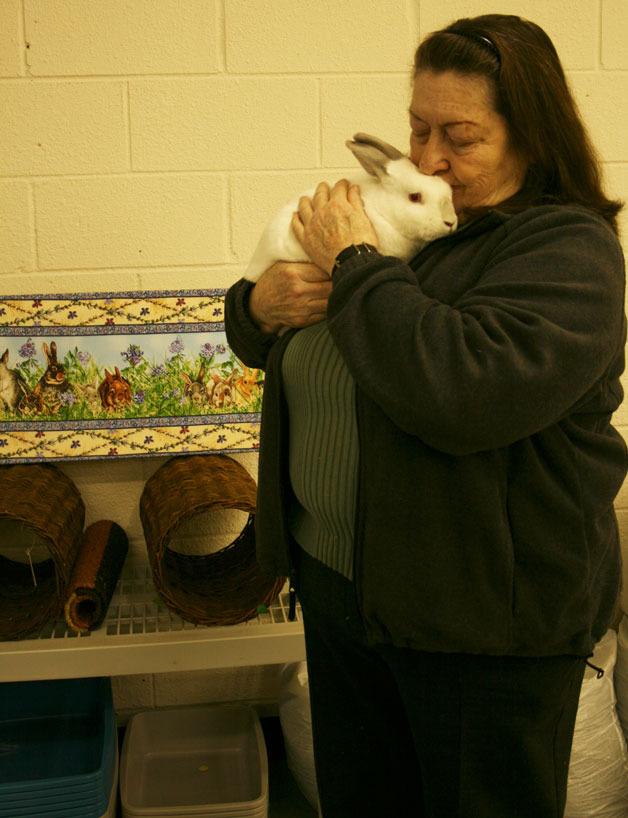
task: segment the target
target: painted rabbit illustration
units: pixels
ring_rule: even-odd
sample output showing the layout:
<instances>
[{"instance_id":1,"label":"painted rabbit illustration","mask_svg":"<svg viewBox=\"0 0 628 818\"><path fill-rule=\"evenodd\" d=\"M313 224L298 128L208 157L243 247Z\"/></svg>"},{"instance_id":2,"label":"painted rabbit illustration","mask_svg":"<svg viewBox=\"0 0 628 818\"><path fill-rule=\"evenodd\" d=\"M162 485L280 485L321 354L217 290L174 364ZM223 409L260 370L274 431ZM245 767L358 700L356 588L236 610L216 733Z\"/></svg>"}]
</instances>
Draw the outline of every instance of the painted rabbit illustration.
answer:
<instances>
[{"instance_id":1,"label":"painted rabbit illustration","mask_svg":"<svg viewBox=\"0 0 628 818\"><path fill-rule=\"evenodd\" d=\"M242 375L238 377L232 377L233 386L241 399L237 402L248 403L259 394L260 388L262 381L261 373L259 369L254 369L244 366Z\"/></svg>"},{"instance_id":2,"label":"painted rabbit illustration","mask_svg":"<svg viewBox=\"0 0 628 818\"><path fill-rule=\"evenodd\" d=\"M225 408L232 405L234 401L233 387L230 378L224 380L218 373L214 372L211 375L211 379L206 388L208 400L211 405L216 408Z\"/></svg>"},{"instance_id":3,"label":"painted rabbit illustration","mask_svg":"<svg viewBox=\"0 0 628 818\"><path fill-rule=\"evenodd\" d=\"M208 397L205 382L205 365L201 364L199 371L195 378L191 379L187 373L182 372L181 376L184 382L184 395L195 404L199 405Z\"/></svg>"},{"instance_id":4,"label":"painted rabbit illustration","mask_svg":"<svg viewBox=\"0 0 628 818\"><path fill-rule=\"evenodd\" d=\"M19 411L22 402L28 393L28 387L22 375L17 371L8 367L9 352L8 347L0 358L0 408L13 411Z\"/></svg>"},{"instance_id":5,"label":"painted rabbit illustration","mask_svg":"<svg viewBox=\"0 0 628 818\"><path fill-rule=\"evenodd\" d=\"M116 365L114 374L105 369L105 377L98 388L98 392L101 400L102 407L108 411L114 411L131 403L132 399L132 394L129 381L122 376L118 367Z\"/></svg>"},{"instance_id":6,"label":"painted rabbit illustration","mask_svg":"<svg viewBox=\"0 0 628 818\"><path fill-rule=\"evenodd\" d=\"M34 403L37 412L57 413L62 403L62 395L71 391L71 387L66 375L64 365L58 362L56 342L51 341L50 348L45 341L42 346L47 362L47 368L28 398L29 405Z\"/></svg>"}]
</instances>

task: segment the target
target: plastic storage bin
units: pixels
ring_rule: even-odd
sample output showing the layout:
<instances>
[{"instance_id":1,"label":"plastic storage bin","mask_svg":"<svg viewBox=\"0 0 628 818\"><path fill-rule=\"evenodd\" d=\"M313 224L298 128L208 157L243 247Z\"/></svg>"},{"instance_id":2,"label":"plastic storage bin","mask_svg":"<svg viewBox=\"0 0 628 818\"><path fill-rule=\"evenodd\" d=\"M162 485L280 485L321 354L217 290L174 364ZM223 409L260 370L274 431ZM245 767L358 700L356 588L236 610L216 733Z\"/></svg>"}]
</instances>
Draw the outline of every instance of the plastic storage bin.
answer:
<instances>
[{"instance_id":1,"label":"plastic storage bin","mask_svg":"<svg viewBox=\"0 0 628 818\"><path fill-rule=\"evenodd\" d=\"M132 717L127 727L121 755L120 788L123 818L264 818L268 815L268 766L265 742L258 716L252 708L242 705L212 705L200 708L183 708L143 712Z\"/></svg>"},{"instance_id":2,"label":"plastic storage bin","mask_svg":"<svg viewBox=\"0 0 628 818\"><path fill-rule=\"evenodd\" d=\"M109 679L97 678L28 682L3 683L0 687L0 818L101 818L114 814L118 756L116 727Z\"/></svg>"}]
</instances>

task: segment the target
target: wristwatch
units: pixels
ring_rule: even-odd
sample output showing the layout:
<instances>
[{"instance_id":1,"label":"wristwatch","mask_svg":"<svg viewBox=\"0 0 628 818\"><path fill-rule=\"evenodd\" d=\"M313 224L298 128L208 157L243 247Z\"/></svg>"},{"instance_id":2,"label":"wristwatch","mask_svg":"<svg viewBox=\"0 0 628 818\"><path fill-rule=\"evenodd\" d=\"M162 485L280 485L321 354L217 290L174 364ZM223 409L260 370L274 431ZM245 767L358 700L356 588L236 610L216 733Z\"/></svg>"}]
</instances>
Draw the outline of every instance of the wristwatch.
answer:
<instances>
[{"instance_id":1,"label":"wristwatch","mask_svg":"<svg viewBox=\"0 0 628 818\"><path fill-rule=\"evenodd\" d=\"M358 244L353 244L342 250L336 257L333 270L338 269L345 261L357 255L369 255L378 253L377 248L370 244L366 243L362 243Z\"/></svg>"}]
</instances>

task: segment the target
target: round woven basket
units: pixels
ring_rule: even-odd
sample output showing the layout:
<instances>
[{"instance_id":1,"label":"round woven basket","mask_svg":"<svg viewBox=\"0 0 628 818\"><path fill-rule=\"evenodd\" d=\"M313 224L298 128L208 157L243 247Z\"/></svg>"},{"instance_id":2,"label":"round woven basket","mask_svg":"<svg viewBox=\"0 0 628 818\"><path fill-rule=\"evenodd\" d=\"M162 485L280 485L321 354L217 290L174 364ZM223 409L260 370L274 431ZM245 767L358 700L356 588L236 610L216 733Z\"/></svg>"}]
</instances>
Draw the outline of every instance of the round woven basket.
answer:
<instances>
[{"instance_id":1,"label":"round woven basket","mask_svg":"<svg viewBox=\"0 0 628 818\"><path fill-rule=\"evenodd\" d=\"M35 632L49 620L61 614L72 570L81 540L85 514L85 507L77 487L61 470L50 464L0 466L0 514L4 535L0 541L0 639L18 639ZM36 543L34 560L28 547L22 548L13 534L8 542L5 538L11 531L25 534L26 540ZM20 559L10 558L13 552L26 554Z\"/></svg>"},{"instance_id":2,"label":"round woven basket","mask_svg":"<svg viewBox=\"0 0 628 818\"><path fill-rule=\"evenodd\" d=\"M140 514L155 586L169 608L188 621L205 625L228 625L243 622L256 616L260 605L267 605L279 594L285 579L265 575L258 566L255 553L254 518L256 503L256 484L244 467L226 455L211 454L173 458L160 467L146 483L140 502ZM185 554L174 548L178 529L188 525L190 518L218 509L237 509L248 513L247 521L238 537L230 544L211 554Z\"/></svg>"}]
</instances>

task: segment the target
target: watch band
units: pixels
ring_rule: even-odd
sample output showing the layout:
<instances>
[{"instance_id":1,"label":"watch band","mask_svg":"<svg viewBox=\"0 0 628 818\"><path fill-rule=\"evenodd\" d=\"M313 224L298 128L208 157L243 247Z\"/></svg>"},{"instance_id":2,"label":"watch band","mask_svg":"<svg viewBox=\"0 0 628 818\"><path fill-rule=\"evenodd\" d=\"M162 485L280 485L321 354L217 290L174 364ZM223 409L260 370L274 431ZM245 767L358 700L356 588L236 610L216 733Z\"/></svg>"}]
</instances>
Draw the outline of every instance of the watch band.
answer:
<instances>
[{"instance_id":1,"label":"watch band","mask_svg":"<svg viewBox=\"0 0 628 818\"><path fill-rule=\"evenodd\" d=\"M370 244L366 243L362 243L358 244L353 244L342 250L336 257L334 265L334 270L338 269L345 261L357 255L369 255L378 253L377 248Z\"/></svg>"}]
</instances>

